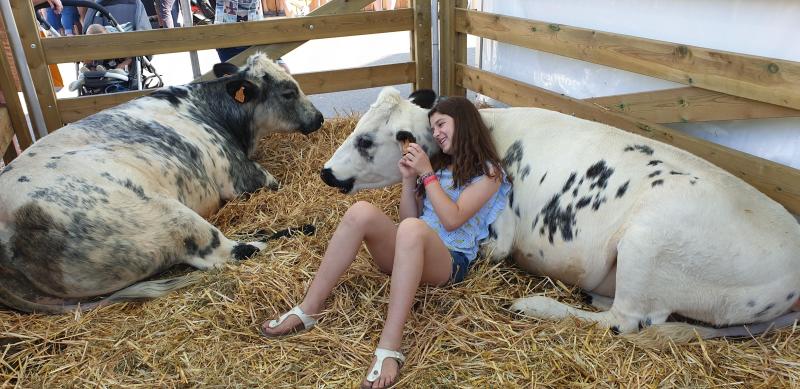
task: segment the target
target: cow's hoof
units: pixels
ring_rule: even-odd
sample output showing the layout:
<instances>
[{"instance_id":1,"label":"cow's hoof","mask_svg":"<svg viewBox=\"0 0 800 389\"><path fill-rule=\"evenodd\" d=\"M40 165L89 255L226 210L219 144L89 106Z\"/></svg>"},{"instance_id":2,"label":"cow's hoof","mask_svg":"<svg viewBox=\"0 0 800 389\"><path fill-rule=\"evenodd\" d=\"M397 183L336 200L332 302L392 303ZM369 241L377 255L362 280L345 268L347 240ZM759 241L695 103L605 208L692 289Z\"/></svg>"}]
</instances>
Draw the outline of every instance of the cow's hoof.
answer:
<instances>
[{"instance_id":1,"label":"cow's hoof","mask_svg":"<svg viewBox=\"0 0 800 389\"><path fill-rule=\"evenodd\" d=\"M235 246L232 250L232 254L235 260L243 260L248 259L255 254L261 249L253 245L244 243L240 243Z\"/></svg>"},{"instance_id":2,"label":"cow's hoof","mask_svg":"<svg viewBox=\"0 0 800 389\"><path fill-rule=\"evenodd\" d=\"M580 294L581 300L584 304L588 305L592 305L594 299L592 294L589 293L583 290L580 290Z\"/></svg>"},{"instance_id":3,"label":"cow's hoof","mask_svg":"<svg viewBox=\"0 0 800 389\"><path fill-rule=\"evenodd\" d=\"M528 302L529 298L521 298L514 301L509 309L513 312L523 315L530 316L529 312L536 310L531 310L530 304Z\"/></svg>"}]
</instances>

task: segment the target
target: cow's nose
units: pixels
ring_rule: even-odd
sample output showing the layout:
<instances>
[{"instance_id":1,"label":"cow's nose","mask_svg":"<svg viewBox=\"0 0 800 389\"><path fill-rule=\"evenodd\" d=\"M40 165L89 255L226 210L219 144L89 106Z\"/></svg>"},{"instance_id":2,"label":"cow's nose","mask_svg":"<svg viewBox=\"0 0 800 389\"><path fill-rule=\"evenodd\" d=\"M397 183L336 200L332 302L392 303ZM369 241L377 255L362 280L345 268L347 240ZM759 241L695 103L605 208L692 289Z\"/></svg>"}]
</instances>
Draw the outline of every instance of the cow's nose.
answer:
<instances>
[{"instance_id":1,"label":"cow's nose","mask_svg":"<svg viewBox=\"0 0 800 389\"><path fill-rule=\"evenodd\" d=\"M327 186L335 187L338 181L334 176L332 172L332 169L328 168L323 168L320 174L321 178L325 184L329 185Z\"/></svg>"},{"instance_id":2,"label":"cow's nose","mask_svg":"<svg viewBox=\"0 0 800 389\"><path fill-rule=\"evenodd\" d=\"M325 168L321 170L320 176L322 180L329 186L337 188L343 193L348 193L352 190L355 179L351 178L343 181L336 178L330 168Z\"/></svg>"},{"instance_id":3,"label":"cow's nose","mask_svg":"<svg viewBox=\"0 0 800 389\"><path fill-rule=\"evenodd\" d=\"M323 115L319 112L317 112L313 120L309 126L301 129L301 132L306 135L311 133L319 129L322 125L324 121L324 119Z\"/></svg>"},{"instance_id":4,"label":"cow's nose","mask_svg":"<svg viewBox=\"0 0 800 389\"><path fill-rule=\"evenodd\" d=\"M316 116L315 117L316 129L320 128L324 122L324 118L321 112L317 112Z\"/></svg>"}]
</instances>

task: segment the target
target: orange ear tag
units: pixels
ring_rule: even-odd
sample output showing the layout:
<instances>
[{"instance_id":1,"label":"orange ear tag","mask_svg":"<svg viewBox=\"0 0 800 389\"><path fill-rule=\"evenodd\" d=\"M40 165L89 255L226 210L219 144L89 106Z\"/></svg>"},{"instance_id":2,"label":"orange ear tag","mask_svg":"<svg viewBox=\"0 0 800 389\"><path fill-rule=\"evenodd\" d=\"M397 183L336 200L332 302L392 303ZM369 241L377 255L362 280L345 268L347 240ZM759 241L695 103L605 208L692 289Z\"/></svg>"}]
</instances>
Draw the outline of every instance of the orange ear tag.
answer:
<instances>
[{"instance_id":1,"label":"orange ear tag","mask_svg":"<svg viewBox=\"0 0 800 389\"><path fill-rule=\"evenodd\" d=\"M240 103L244 103L245 99L244 91L244 87L242 85L237 91L235 94L234 99Z\"/></svg>"}]
</instances>

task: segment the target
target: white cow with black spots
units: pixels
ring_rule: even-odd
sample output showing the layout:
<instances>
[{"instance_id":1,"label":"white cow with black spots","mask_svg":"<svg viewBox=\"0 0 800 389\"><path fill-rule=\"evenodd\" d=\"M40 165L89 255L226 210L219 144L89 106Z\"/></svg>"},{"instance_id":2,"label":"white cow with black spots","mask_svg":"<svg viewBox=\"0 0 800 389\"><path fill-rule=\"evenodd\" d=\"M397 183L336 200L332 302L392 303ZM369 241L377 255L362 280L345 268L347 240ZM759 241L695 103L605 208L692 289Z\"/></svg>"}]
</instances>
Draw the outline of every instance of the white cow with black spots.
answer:
<instances>
[{"instance_id":1,"label":"white cow with black spots","mask_svg":"<svg viewBox=\"0 0 800 389\"><path fill-rule=\"evenodd\" d=\"M677 340L691 338L696 330L704 337L740 336L764 331L768 325L788 325L800 316L795 310L800 296L800 226L788 211L753 187L710 163L680 149L609 126L538 108L481 109L507 173L513 177L513 190L506 209L492 226L493 238L485 248L496 261L510 256L525 270L578 286L588 292L599 313L578 309L540 295L515 300L511 308L537 318L556 319L574 316L629 334L644 327ZM386 89L327 163L321 173L324 182L346 193L393 184L402 179L395 165L401 154L398 139L415 138L430 154L439 150L430 133L427 112L435 97L431 91L414 92L410 100L402 99L396 90ZM724 329L679 324L663 324L672 313Z\"/></svg>"},{"instance_id":2,"label":"white cow with black spots","mask_svg":"<svg viewBox=\"0 0 800 389\"><path fill-rule=\"evenodd\" d=\"M191 283L196 277L191 276L155 281L138 282L181 262L203 270L218 267L232 259L245 259L266 245L262 242L241 243L228 239L204 218L219 209L221 203L265 187L277 189L276 179L250 158L259 140L269 132L298 130L306 134L320 128L323 117L284 70L262 54L256 54L240 69L228 63L214 66L218 79L208 82L166 88L114 108L108 109L66 126L41 139L0 172L0 304L23 311L55 313L81 308L85 309L115 302L156 297ZM107 298L97 301L96 297L110 294Z\"/></svg>"}]
</instances>

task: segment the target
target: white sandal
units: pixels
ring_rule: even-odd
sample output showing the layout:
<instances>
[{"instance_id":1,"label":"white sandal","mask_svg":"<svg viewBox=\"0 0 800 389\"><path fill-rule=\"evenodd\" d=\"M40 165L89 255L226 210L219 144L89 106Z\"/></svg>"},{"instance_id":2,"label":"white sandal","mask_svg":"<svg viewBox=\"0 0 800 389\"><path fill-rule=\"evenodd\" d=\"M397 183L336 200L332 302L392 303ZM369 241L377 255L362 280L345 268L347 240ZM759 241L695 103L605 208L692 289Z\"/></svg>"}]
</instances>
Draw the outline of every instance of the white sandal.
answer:
<instances>
[{"instance_id":1,"label":"white sandal","mask_svg":"<svg viewBox=\"0 0 800 389\"><path fill-rule=\"evenodd\" d=\"M281 325L289 316L294 315L298 317L301 321L303 325L303 331L308 330L312 328L317 324L317 320L310 316L304 313L299 305L294 307L290 310L282 315L276 320L270 320L268 324L268 328L275 328ZM267 337L271 337L282 336L280 335L269 335L263 332L263 325L260 329L261 335ZM295 333L298 331L294 331L283 335L287 335L291 333Z\"/></svg>"},{"instance_id":2,"label":"white sandal","mask_svg":"<svg viewBox=\"0 0 800 389\"><path fill-rule=\"evenodd\" d=\"M397 360L400 367L404 364L405 360L405 356L401 353L397 351L377 347L374 353L376 358L376 362L372 367L370 373L367 377L367 382L375 382L380 376L382 369L383 362L387 358L392 358Z\"/></svg>"}]
</instances>

